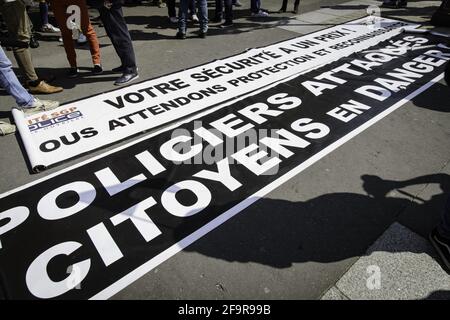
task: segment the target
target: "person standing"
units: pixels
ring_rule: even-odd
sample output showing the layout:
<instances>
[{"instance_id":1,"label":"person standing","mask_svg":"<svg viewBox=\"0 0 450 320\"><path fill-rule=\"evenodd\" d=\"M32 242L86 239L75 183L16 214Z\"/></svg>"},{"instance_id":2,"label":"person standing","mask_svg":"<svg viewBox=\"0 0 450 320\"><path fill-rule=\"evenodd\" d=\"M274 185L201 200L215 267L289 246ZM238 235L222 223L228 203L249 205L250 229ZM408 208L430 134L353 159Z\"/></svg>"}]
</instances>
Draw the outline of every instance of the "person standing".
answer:
<instances>
[{"instance_id":1,"label":"person standing","mask_svg":"<svg viewBox=\"0 0 450 320\"><path fill-rule=\"evenodd\" d=\"M41 24L41 30L42 32L55 33L59 33L60 29L54 26L50 23L49 22L49 11L48 4L46 0L39 0L39 8Z\"/></svg>"},{"instance_id":2,"label":"person standing","mask_svg":"<svg viewBox=\"0 0 450 320\"><path fill-rule=\"evenodd\" d=\"M173 23L178 23L178 20L176 12L176 7L175 0L166 0L168 10L168 14L170 22ZM198 17L196 13L196 9L195 7L196 5L195 0L189 0L189 17L191 21L197 22L199 21Z\"/></svg>"},{"instance_id":3,"label":"person standing","mask_svg":"<svg viewBox=\"0 0 450 320\"><path fill-rule=\"evenodd\" d=\"M178 22L178 31L176 35L178 39L186 39L188 10L189 4L191 0L180 0L180 6ZM208 28L208 15L207 0L196 0L198 11L198 18L200 27L199 34L199 38L205 38L207 34Z\"/></svg>"},{"instance_id":4,"label":"person standing","mask_svg":"<svg viewBox=\"0 0 450 320\"><path fill-rule=\"evenodd\" d=\"M215 16L213 21L219 23L222 21L223 17L225 18L225 22L221 25L222 28L229 27L233 26L233 4L232 0L216 0L215 3Z\"/></svg>"},{"instance_id":5,"label":"person standing","mask_svg":"<svg viewBox=\"0 0 450 320\"><path fill-rule=\"evenodd\" d=\"M283 0L281 9L277 12L281 13L285 13L287 10L287 8L288 0ZM300 1L301 0L295 0L294 5L293 13L297 14L298 13L298 9Z\"/></svg>"},{"instance_id":6,"label":"person standing","mask_svg":"<svg viewBox=\"0 0 450 320\"><path fill-rule=\"evenodd\" d=\"M112 72L119 72L123 74L113 83L118 86L127 84L139 78L134 49L129 31L124 17L122 8L123 2L122 0L92 0L87 2L96 8L97 8L100 14L100 18L103 24L107 34L111 41L117 54L121 61L121 66L113 69Z\"/></svg>"},{"instance_id":7,"label":"person standing","mask_svg":"<svg viewBox=\"0 0 450 320\"><path fill-rule=\"evenodd\" d=\"M73 26L80 28L82 32L86 37L88 41L93 64L92 72L95 74L99 74L103 72L102 66L101 65L100 50L99 42L95 31L89 19L89 14L85 0L50 0L51 6L57 22L60 27L67 58L70 65L70 69L68 75L71 78L77 77L79 73L79 69L78 69L75 49L72 34L72 30L68 28L67 21L71 14L72 13L67 13L68 6L75 5L80 8L80 26Z\"/></svg>"},{"instance_id":8,"label":"person standing","mask_svg":"<svg viewBox=\"0 0 450 320\"><path fill-rule=\"evenodd\" d=\"M254 17L268 17L269 15L269 14L261 9L261 0L251 0L251 16Z\"/></svg>"},{"instance_id":9,"label":"person standing","mask_svg":"<svg viewBox=\"0 0 450 320\"><path fill-rule=\"evenodd\" d=\"M9 35L13 40L25 44L22 46L17 46L13 47L13 53L21 71L24 75L26 79L26 83L31 93L40 94L49 94L63 91L63 87L57 87L50 85L41 79L37 75L32 61L31 52L29 45L31 37L31 22L28 16L25 3L21 0L0 0L0 12L2 13L3 19L7 27Z\"/></svg>"},{"instance_id":10,"label":"person standing","mask_svg":"<svg viewBox=\"0 0 450 320\"><path fill-rule=\"evenodd\" d=\"M60 102L47 100L40 100L32 96L20 83L12 69L12 64L0 46L0 86L4 89L15 99L17 106L16 108L23 111L27 116L38 112L51 110L57 108ZM15 132L15 126L0 120L0 134L1 136L13 133Z\"/></svg>"}]
</instances>

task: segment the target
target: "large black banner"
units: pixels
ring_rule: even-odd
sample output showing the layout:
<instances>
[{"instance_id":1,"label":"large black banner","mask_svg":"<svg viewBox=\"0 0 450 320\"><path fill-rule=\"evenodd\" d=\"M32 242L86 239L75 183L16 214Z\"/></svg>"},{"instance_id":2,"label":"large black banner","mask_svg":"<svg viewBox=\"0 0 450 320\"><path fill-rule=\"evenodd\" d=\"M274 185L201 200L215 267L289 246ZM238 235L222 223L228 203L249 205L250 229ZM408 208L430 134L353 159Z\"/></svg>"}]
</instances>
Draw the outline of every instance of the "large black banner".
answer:
<instances>
[{"instance_id":1,"label":"large black banner","mask_svg":"<svg viewBox=\"0 0 450 320\"><path fill-rule=\"evenodd\" d=\"M450 49L441 37L422 34L403 34L376 46L291 79L192 121L127 146L122 149L6 195L0 199L0 284L6 298L48 298L68 299L107 298L231 217L391 112L442 78L445 63L450 59Z\"/></svg>"}]
</instances>

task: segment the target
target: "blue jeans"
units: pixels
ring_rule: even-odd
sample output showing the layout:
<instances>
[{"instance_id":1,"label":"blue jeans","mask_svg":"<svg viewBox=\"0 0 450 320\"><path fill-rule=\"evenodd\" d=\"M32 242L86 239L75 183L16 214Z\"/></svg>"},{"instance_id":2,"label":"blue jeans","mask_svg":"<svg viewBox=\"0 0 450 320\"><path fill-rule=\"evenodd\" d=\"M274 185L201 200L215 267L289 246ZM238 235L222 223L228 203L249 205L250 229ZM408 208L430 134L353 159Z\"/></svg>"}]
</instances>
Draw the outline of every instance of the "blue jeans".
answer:
<instances>
[{"instance_id":1,"label":"blue jeans","mask_svg":"<svg viewBox=\"0 0 450 320\"><path fill-rule=\"evenodd\" d=\"M251 12L254 13L258 13L260 10L261 5L261 1L259 0L251 0Z\"/></svg>"},{"instance_id":2,"label":"blue jeans","mask_svg":"<svg viewBox=\"0 0 450 320\"><path fill-rule=\"evenodd\" d=\"M16 101L17 105L21 107L31 106L34 100L33 96L29 94L25 88L21 84L18 80L14 72L10 61L1 47L0 48L0 86L6 90Z\"/></svg>"},{"instance_id":3,"label":"blue jeans","mask_svg":"<svg viewBox=\"0 0 450 320\"><path fill-rule=\"evenodd\" d=\"M450 239L450 195L449 195L446 202L446 205L442 214L441 221L437 228L439 233L439 234L448 239Z\"/></svg>"},{"instance_id":4,"label":"blue jeans","mask_svg":"<svg viewBox=\"0 0 450 320\"><path fill-rule=\"evenodd\" d=\"M205 33L207 32L208 28L208 17L207 0L196 0L197 3L199 23L200 25L200 30ZM187 17L189 4L190 0L181 0L180 3L179 17L178 26L180 32L186 33L187 25Z\"/></svg>"}]
</instances>

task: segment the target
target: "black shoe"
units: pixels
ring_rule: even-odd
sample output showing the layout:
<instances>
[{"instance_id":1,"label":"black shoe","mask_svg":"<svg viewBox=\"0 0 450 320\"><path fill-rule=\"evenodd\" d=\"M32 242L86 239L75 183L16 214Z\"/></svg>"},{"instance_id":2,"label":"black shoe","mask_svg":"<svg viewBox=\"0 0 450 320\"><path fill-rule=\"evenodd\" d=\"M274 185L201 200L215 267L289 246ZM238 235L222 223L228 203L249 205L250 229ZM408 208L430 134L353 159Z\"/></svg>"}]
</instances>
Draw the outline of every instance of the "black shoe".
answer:
<instances>
[{"instance_id":1,"label":"black shoe","mask_svg":"<svg viewBox=\"0 0 450 320\"><path fill-rule=\"evenodd\" d=\"M222 28L226 28L231 27L233 26L233 22L231 21L225 21L224 23L219 26Z\"/></svg>"},{"instance_id":2,"label":"black shoe","mask_svg":"<svg viewBox=\"0 0 450 320\"><path fill-rule=\"evenodd\" d=\"M399 0L397 4L398 8L406 8L407 6L407 1L405 0Z\"/></svg>"},{"instance_id":3,"label":"black shoe","mask_svg":"<svg viewBox=\"0 0 450 320\"><path fill-rule=\"evenodd\" d=\"M201 31L199 33L199 37L202 38L206 38L207 34L207 32Z\"/></svg>"},{"instance_id":4,"label":"black shoe","mask_svg":"<svg viewBox=\"0 0 450 320\"><path fill-rule=\"evenodd\" d=\"M32 36L31 34L29 46L34 49L34 48L38 48L40 45L38 41L33 34Z\"/></svg>"},{"instance_id":5,"label":"black shoe","mask_svg":"<svg viewBox=\"0 0 450 320\"><path fill-rule=\"evenodd\" d=\"M388 8L394 8L392 9L402 8L406 7L407 3L407 1L403 0L386 0L382 3L381 7Z\"/></svg>"},{"instance_id":6,"label":"black shoe","mask_svg":"<svg viewBox=\"0 0 450 320\"><path fill-rule=\"evenodd\" d=\"M92 73L95 74L99 74L103 73L103 69L101 65L97 64L93 66Z\"/></svg>"},{"instance_id":7,"label":"black shoe","mask_svg":"<svg viewBox=\"0 0 450 320\"><path fill-rule=\"evenodd\" d=\"M295 6L292 12L292 13L297 14L298 12L298 6Z\"/></svg>"},{"instance_id":8,"label":"black shoe","mask_svg":"<svg viewBox=\"0 0 450 320\"><path fill-rule=\"evenodd\" d=\"M79 69L75 67L76 68L70 68L68 74L67 72L67 77L70 78L75 78L79 76Z\"/></svg>"},{"instance_id":9,"label":"black shoe","mask_svg":"<svg viewBox=\"0 0 450 320\"><path fill-rule=\"evenodd\" d=\"M136 73L125 73L114 82L114 85L119 86L124 85L133 81L139 78L139 77L138 73L134 72Z\"/></svg>"},{"instance_id":10,"label":"black shoe","mask_svg":"<svg viewBox=\"0 0 450 320\"><path fill-rule=\"evenodd\" d=\"M111 71L115 73L123 73L124 69L123 66L118 66L120 67L113 68Z\"/></svg>"},{"instance_id":11,"label":"black shoe","mask_svg":"<svg viewBox=\"0 0 450 320\"><path fill-rule=\"evenodd\" d=\"M177 32L176 37L178 39L186 39L186 33L180 32L181 31Z\"/></svg>"},{"instance_id":12,"label":"black shoe","mask_svg":"<svg viewBox=\"0 0 450 320\"><path fill-rule=\"evenodd\" d=\"M286 8L281 8L276 12L281 13L285 13L286 12Z\"/></svg>"},{"instance_id":13,"label":"black shoe","mask_svg":"<svg viewBox=\"0 0 450 320\"><path fill-rule=\"evenodd\" d=\"M438 229L434 229L429 235L429 239L435 249L436 250L448 272L450 271L450 239L445 238L440 235L437 230Z\"/></svg>"}]
</instances>

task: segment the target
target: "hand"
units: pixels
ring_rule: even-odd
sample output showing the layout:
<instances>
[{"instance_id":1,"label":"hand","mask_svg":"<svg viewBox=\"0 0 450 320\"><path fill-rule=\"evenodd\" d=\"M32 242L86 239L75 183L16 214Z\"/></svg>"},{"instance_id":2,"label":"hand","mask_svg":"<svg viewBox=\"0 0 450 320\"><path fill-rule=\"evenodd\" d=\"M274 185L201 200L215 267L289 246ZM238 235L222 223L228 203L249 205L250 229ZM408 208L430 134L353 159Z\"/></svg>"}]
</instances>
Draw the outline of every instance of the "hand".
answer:
<instances>
[{"instance_id":1,"label":"hand","mask_svg":"<svg viewBox=\"0 0 450 320\"><path fill-rule=\"evenodd\" d=\"M113 4L111 0L104 0L104 7L108 8L106 9L111 9L111 8Z\"/></svg>"}]
</instances>

